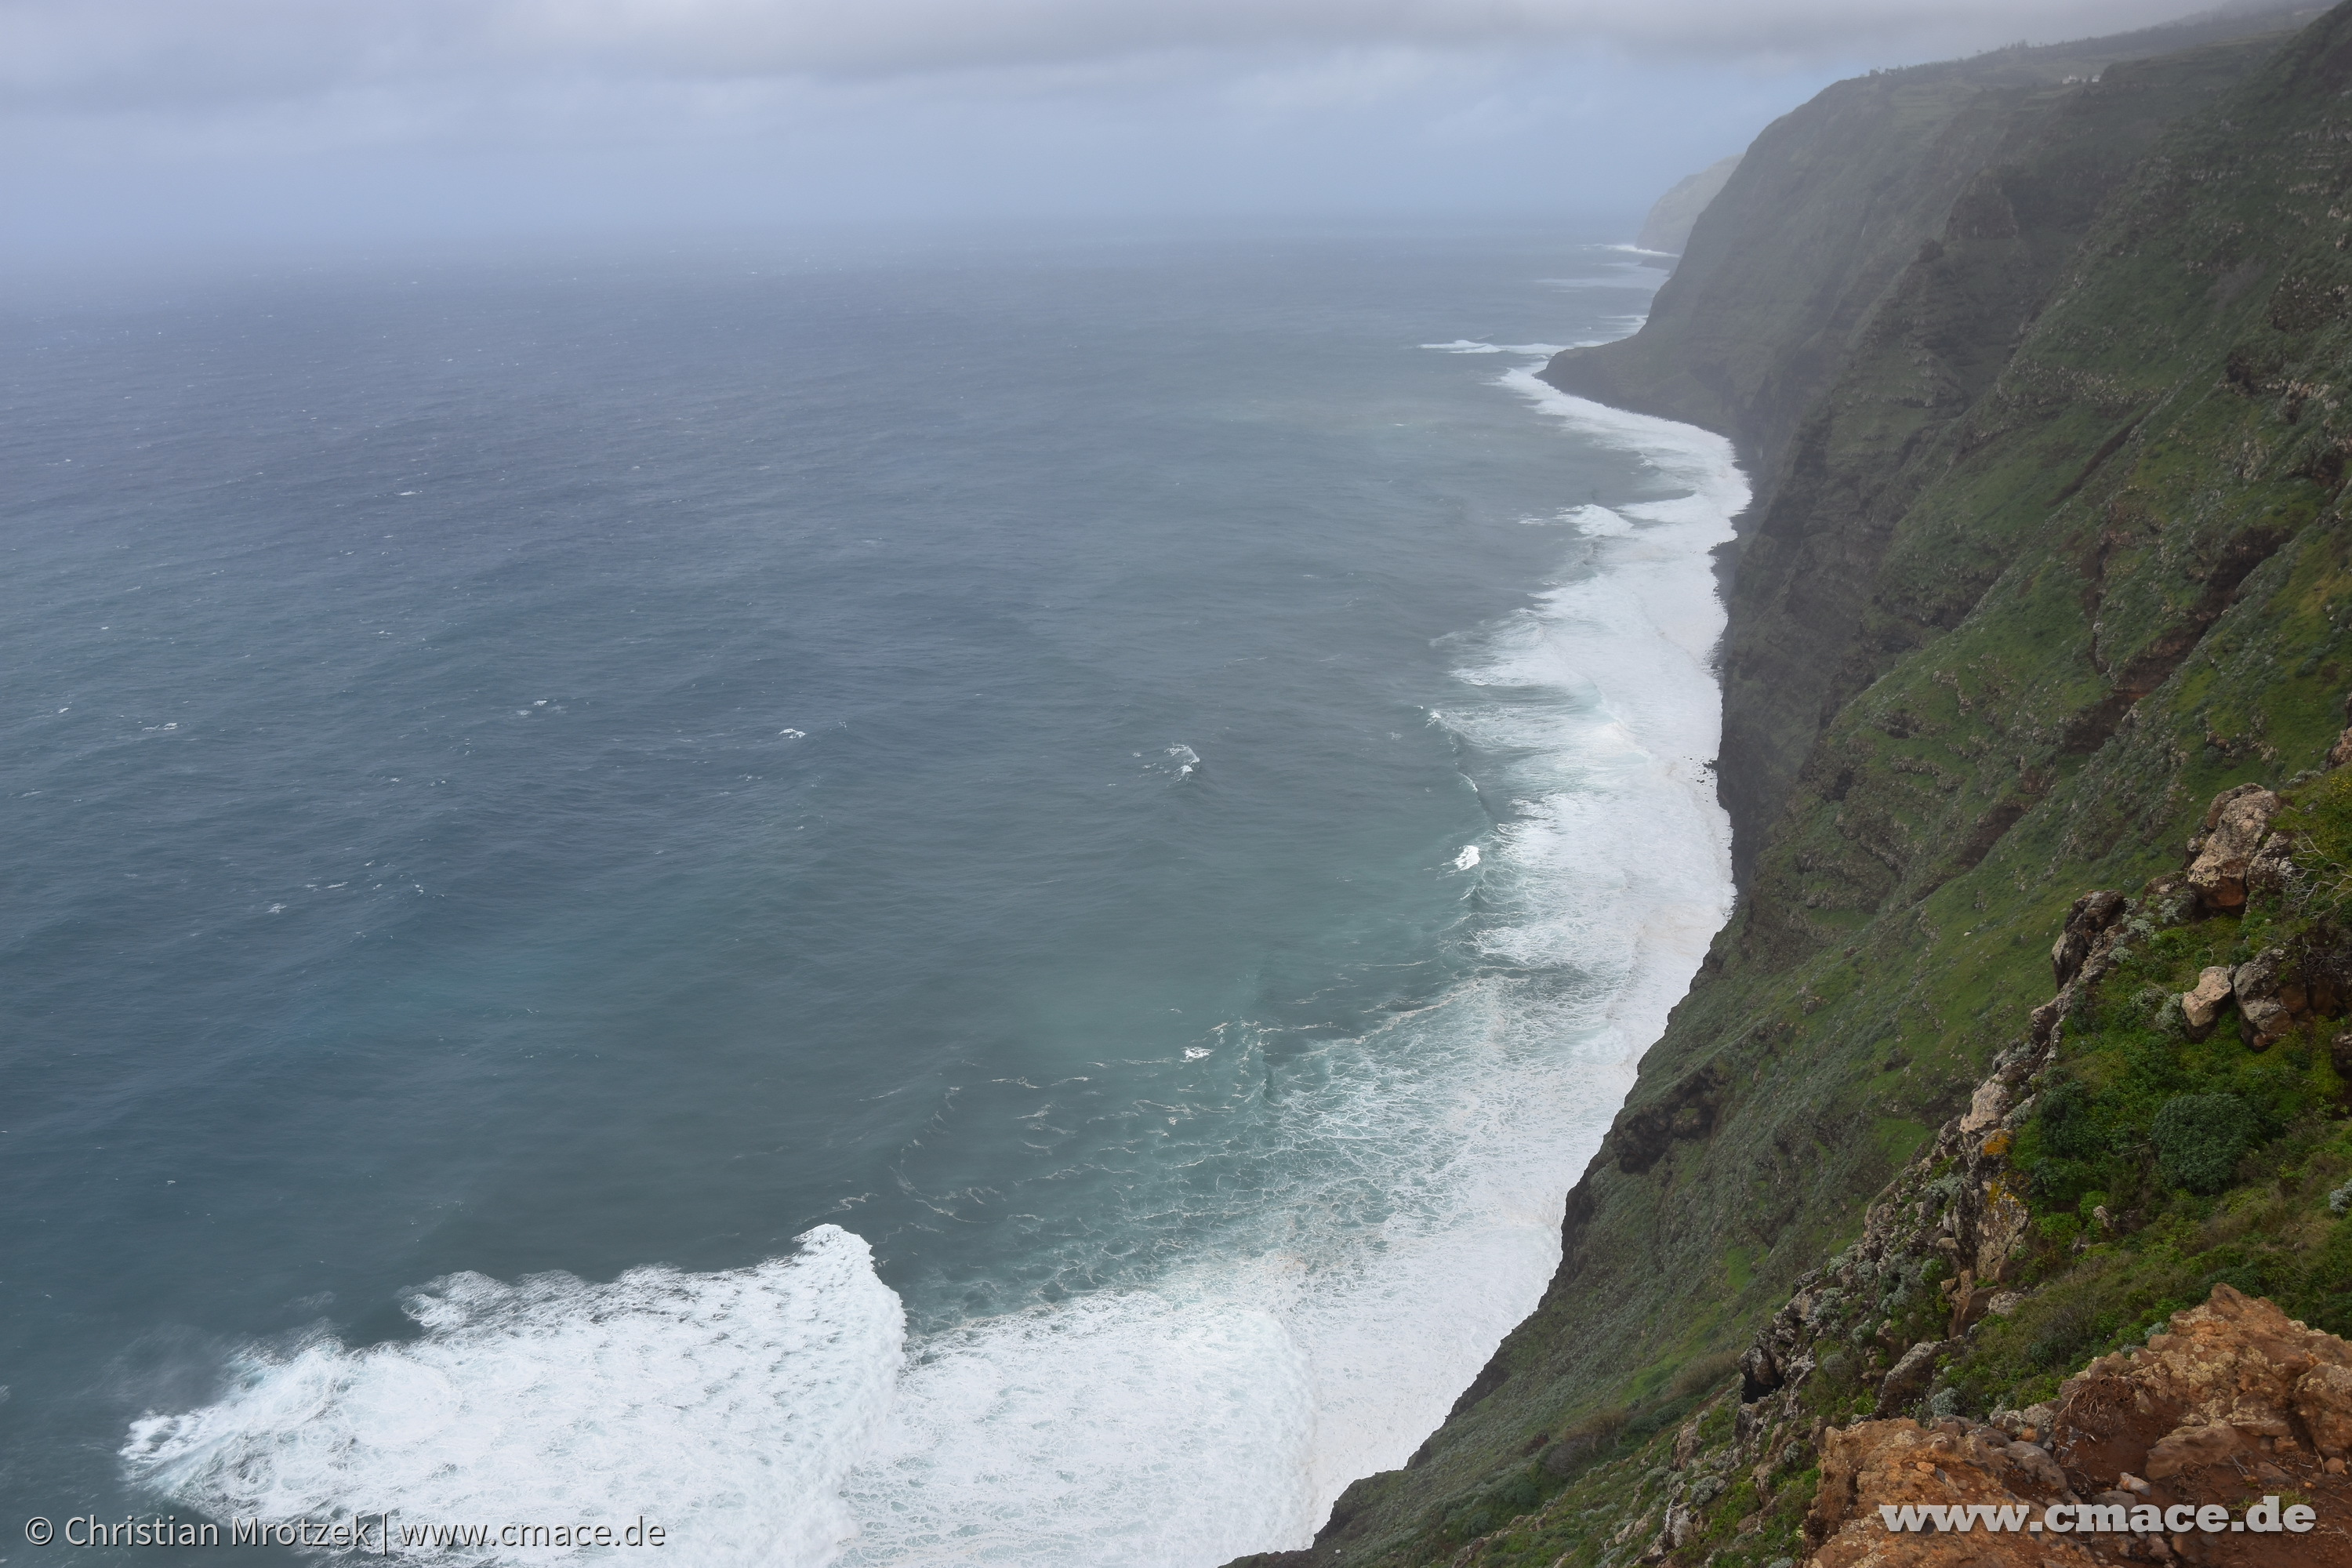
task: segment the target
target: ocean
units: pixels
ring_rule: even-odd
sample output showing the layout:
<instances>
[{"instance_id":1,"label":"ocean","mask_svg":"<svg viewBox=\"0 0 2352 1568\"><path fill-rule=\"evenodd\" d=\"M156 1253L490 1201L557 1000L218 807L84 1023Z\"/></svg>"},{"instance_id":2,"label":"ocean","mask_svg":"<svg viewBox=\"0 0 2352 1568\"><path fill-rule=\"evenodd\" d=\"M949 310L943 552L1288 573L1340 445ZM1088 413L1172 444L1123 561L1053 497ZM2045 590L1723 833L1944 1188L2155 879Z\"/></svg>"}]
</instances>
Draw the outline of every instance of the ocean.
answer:
<instances>
[{"instance_id":1,"label":"ocean","mask_svg":"<svg viewBox=\"0 0 2352 1568\"><path fill-rule=\"evenodd\" d=\"M1432 226L1345 233L728 247L570 260L349 264L13 310L5 318L0 787L10 820L0 959L5 1562L39 1563L21 1520L57 1531L357 1519L415 1563L600 1561L640 1552L497 1542L505 1526L658 1526L673 1563L1193 1568L1306 1542L1349 1480L1405 1460L1549 1279L1564 1198L1729 906L1728 830L1716 802L1715 550L1748 490L1724 439L1560 395L1532 376L1549 349L1632 331L1661 274L1597 236ZM184 1560L287 1564L319 1553L262 1539ZM70 1553L93 1565L162 1560L124 1543ZM488 1547L415 1532L485 1525Z\"/></svg>"}]
</instances>

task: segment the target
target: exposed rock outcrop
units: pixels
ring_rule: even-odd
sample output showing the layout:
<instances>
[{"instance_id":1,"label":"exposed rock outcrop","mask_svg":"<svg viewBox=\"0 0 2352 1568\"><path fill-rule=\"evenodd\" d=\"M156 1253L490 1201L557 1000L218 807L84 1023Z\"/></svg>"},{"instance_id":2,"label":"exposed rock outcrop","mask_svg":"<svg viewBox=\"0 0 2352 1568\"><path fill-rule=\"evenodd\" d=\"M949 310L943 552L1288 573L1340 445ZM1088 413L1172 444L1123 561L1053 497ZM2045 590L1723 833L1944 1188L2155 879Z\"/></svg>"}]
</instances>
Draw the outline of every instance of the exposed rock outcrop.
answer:
<instances>
[{"instance_id":1,"label":"exposed rock outcrop","mask_svg":"<svg viewBox=\"0 0 2352 1568\"><path fill-rule=\"evenodd\" d=\"M2227 966L2212 965L2201 970L2198 984L2180 997L2182 1012L2192 1038L2202 1040L2217 1020L2221 1010L2233 996L2232 972Z\"/></svg>"},{"instance_id":2,"label":"exposed rock outcrop","mask_svg":"<svg viewBox=\"0 0 2352 1568\"><path fill-rule=\"evenodd\" d=\"M1926 1428L1909 1419L1874 1421L1825 1432L1820 1441L1822 1482L1807 1521L1808 1535L1820 1545L1809 1562L1815 1568L1904 1568L1966 1564L1986 1568L2093 1568L2100 1560L2086 1544L2031 1532L1973 1531L1962 1534L1890 1531L1876 1510L1880 1506L1980 1504L2033 1509L2074 1498L2041 1433L2013 1422L2009 1428L1948 1418Z\"/></svg>"},{"instance_id":3,"label":"exposed rock outcrop","mask_svg":"<svg viewBox=\"0 0 2352 1568\"><path fill-rule=\"evenodd\" d=\"M2200 837L2192 841L2193 858L2185 880L2205 908L2220 911L2242 908L2247 898L2247 876L2281 803L2277 795L2257 784L2242 784L2218 796L2207 813Z\"/></svg>"},{"instance_id":4,"label":"exposed rock outcrop","mask_svg":"<svg viewBox=\"0 0 2352 1568\"><path fill-rule=\"evenodd\" d=\"M2115 890L2102 890L2084 895L2072 908L2052 953L2054 984L2063 987L2076 977L2098 936L2115 924L2126 906L2126 896Z\"/></svg>"},{"instance_id":5,"label":"exposed rock outcrop","mask_svg":"<svg viewBox=\"0 0 2352 1568\"><path fill-rule=\"evenodd\" d=\"M2344 1472L2352 1444L2352 1344L2290 1320L2268 1300L2251 1299L2225 1283L2216 1285L2207 1303L2172 1316L2168 1331L2152 1334L2144 1348L2102 1357L2063 1385L2053 1423L2056 1458L2084 1495L2111 1489L2127 1473L2161 1484L2221 1466L2247 1473L2266 1463L2299 1486L2315 1488Z\"/></svg>"},{"instance_id":6,"label":"exposed rock outcrop","mask_svg":"<svg viewBox=\"0 0 2352 1568\"><path fill-rule=\"evenodd\" d=\"M1620 1170L1632 1175L1645 1172L1667 1152L1675 1142L1703 1137L1712 1127L1727 1075L1712 1063L1670 1087L1658 1100L1645 1105L1629 1106L1610 1138Z\"/></svg>"},{"instance_id":7,"label":"exposed rock outcrop","mask_svg":"<svg viewBox=\"0 0 2352 1568\"><path fill-rule=\"evenodd\" d=\"M2273 1305L2220 1284L2205 1304L2179 1313L2141 1349L2102 1357L2065 1382L2053 1409L2001 1413L1992 1422L1879 1420L1823 1431L1819 1441L1822 1481L1807 1521L1813 1568L2082 1564L2119 1560L2270 1568L2340 1568L2352 1563L2352 1481L2344 1472L2352 1437L2352 1344L2289 1320ZM2210 1532L2158 1527L2074 1535L1983 1530L1937 1533L1889 1531L1880 1506L1979 1504L2042 1509L2053 1502L2090 1502L2157 1510L2138 1521L2152 1524L2170 1506L2221 1504L2236 1516L2265 1495L2310 1505L2316 1518L2309 1531Z\"/></svg>"},{"instance_id":8,"label":"exposed rock outcrop","mask_svg":"<svg viewBox=\"0 0 2352 1568\"><path fill-rule=\"evenodd\" d=\"M2284 951L2270 947L2230 973L2230 989L2239 1005L2242 1037L2252 1049L2264 1050L2285 1035L2309 1009L2309 993L2289 973Z\"/></svg>"}]
</instances>

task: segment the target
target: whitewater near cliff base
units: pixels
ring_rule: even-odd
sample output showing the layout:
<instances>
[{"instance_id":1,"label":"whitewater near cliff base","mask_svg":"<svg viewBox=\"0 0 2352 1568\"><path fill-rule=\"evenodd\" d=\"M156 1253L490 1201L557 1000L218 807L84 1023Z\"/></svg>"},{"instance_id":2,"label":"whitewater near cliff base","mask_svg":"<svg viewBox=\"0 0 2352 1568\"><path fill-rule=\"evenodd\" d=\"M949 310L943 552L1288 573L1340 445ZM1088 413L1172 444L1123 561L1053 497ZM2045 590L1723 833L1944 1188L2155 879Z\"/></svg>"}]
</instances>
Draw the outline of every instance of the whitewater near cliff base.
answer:
<instances>
[{"instance_id":1,"label":"whitewater near cliff base","mask_svg":"<svg viewBox=\"0 0 2352 1568\"><path fill-rule=\"evenodd\" d=\"M1462 295L1552 331L1605 332L1652 280L1601 246L1479 253L1455 239L1343 277L1348 308L1298 317L1344 264L1334 255L1065 258L778 289L716 279L625 279L643 315L765 324L801 350L806 387L754 361L599 404L620 452L667 467L567 504L551 474L520 534L466 559L467 487L405 483L359 441L306 454L367 484L375 560L303 563L363 594L394 646L367 651L418 757L372 761L373 855L306 843L254 878L232 937L327 971L255 1050L402 1087L418 1112L383 1141L187 1178L233 1213L270 1183L373 1184L362 1215L384 1257L300 1264L305 1203L252 1233L257 1279L199 1305L210 1322L129 1378L114 1447L127 1494L219 1518L374 1512L450 1521L645 1514L702 1563L1201 1564L1305 1542L1349 1480L1402 1463L1540 1292L1558 1259L1560 1204L1729 906L1728 841L1707 768L1717 741L1713 557L1748 492L1726 441L1553 393L1521 351L1449 331ZM941 437L898 468L849 458L866 437L818 372L871 348L803 298L825 289L924 298L963 328L952 348L1012 377L1048 310L1091 310L1096 352L1033 367L982 422L948 393L901 414ZM184 720L224 771L198 827L233 837L303 731L260 742L202 704ZM560 820L524 830L527 893L461 868L467 822L537 798ZM1180 341L1198 339L1073 431L1121 341ZM72 655L117 690L163 678L103 642ZM247 558L304 548L263 506L235 546ZM497 693L449 684L467 639L486 649ZM495 338L499 296L450 282L467 321ZM563 431L516 427L505 448L571 457ZM353 1025L389 994L409 1032ZM480 1135L528 1114L543 1125L500 1148ZM910 660L890 649L903 626L936 645ZM556 887L599 896L551 912Z\"/></svg>"}]
</instances>

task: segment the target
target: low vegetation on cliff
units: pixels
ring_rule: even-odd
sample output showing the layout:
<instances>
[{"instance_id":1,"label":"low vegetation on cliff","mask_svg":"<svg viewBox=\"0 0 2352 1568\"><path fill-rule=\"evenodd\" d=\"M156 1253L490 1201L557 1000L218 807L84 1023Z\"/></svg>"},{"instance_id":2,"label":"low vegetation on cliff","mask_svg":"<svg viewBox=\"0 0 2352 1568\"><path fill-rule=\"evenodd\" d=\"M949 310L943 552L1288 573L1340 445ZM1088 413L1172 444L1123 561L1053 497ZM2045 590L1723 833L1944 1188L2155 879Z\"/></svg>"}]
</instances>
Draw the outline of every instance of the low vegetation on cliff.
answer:
<instances>
[{"instance_id":1,"label":"low vegetation on cliff","mask_svg":"<svg viewBox=\"0 0 2352 1568\"><path fill-rule=\"evenodd\" d=\"M2352 1331L2352 1065L2336 1047L2352 978L2352 773L2327 770L2352 685L2352 531L2343 507L2352 414L2352 5L2283 38L2032 88L2034 112L1998 137L1946 104L1975 163L1811 370L1732 597L1728 728L1773 703L1772 659L1814 704L1778 702L1783 760L1725 756L1726 785L1748 791L1744 897L1570 1205L1552 1289L1408 1467L1357 1484L1301 1564L1769 1563L1805 1558L1826 1434L1873 1419L2013 1424L2074 1373L2229 1287L2325 1331ZM1728 186L1795 175L1763 138ZM1739 250L1719 206L1699 224L1690 252ZM2164 82L2190 84L2168 125L2147 109ZM2042 199L2077 174L2095 201ZM1922 159L1961 144L1912 136Z\"/></svg>"},{"instance_id":2,"label":"low vegetation on cliff","mask_svg":"<svg viewBox=\"0 0 2352 1568\"><path fill-rule=\"evenodd\" d=\"M2281 794L2241 784L2213 800L2180 868L2128 896L2099 889L2074 900L2049 953L2057 994L2023 1016L2021 1033L1955 1115L1868 1209L1858 1239L1805 1275L1738 1356L1696 1359L1663 1386L1535 1439L1516 1467L1435 1514L1404 1557L1460 1568L1614 1568L1636 1563L1745 1567L1944 1563L1952 1543L1890 1538L1874 1511L1880 1503L2235 1502L2273 1491L2327 1505L2316 1529L2289 1541L2236 1539L2186 1554L2210 1563L2352 1563L2352 770L2338 766ZM2164 1560L2174 1549L2119 1536L2080 1544L2017 1539L1965 1543L1985 1564ZM2352 729L2329 758L2352 761Z\"/></svg>"}]
</instances>

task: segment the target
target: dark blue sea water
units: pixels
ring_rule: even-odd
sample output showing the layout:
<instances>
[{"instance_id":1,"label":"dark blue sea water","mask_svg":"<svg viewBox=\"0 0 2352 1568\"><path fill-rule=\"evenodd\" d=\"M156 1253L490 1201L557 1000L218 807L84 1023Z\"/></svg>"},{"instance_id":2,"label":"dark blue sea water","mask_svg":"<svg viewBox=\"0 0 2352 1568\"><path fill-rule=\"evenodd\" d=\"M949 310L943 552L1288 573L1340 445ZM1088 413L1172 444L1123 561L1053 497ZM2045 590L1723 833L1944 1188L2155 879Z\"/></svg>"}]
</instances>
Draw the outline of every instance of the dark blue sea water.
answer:
<instances>
[{"instance_id":1,"label":"dark blue sea water","mask_svg":"<svg viewBox=\"0 0 2352 1568\"><path fill-rule=\"evenodd\" d=\"M1544 348L1628 331L1659 275L1573 235L1426 232L1349 235L349 268L8 316L0 447L0 789L8 820L0 945L5 1562L147 1563L153 1550L31 1551L18 1519L395 1517L402 1524L656 1521L678 1563L1199 1565L1304 1540L1348 1479L1403 1459L1538 1292L1556 1260L1559 1203L1727 905L1727 837L1713 799L1712 548L1746 493L1720 440L1553 395L1526 374ZM226 1546L186 1561L290 1563L295 1551Z\"/></svg>"}]
</instances>

